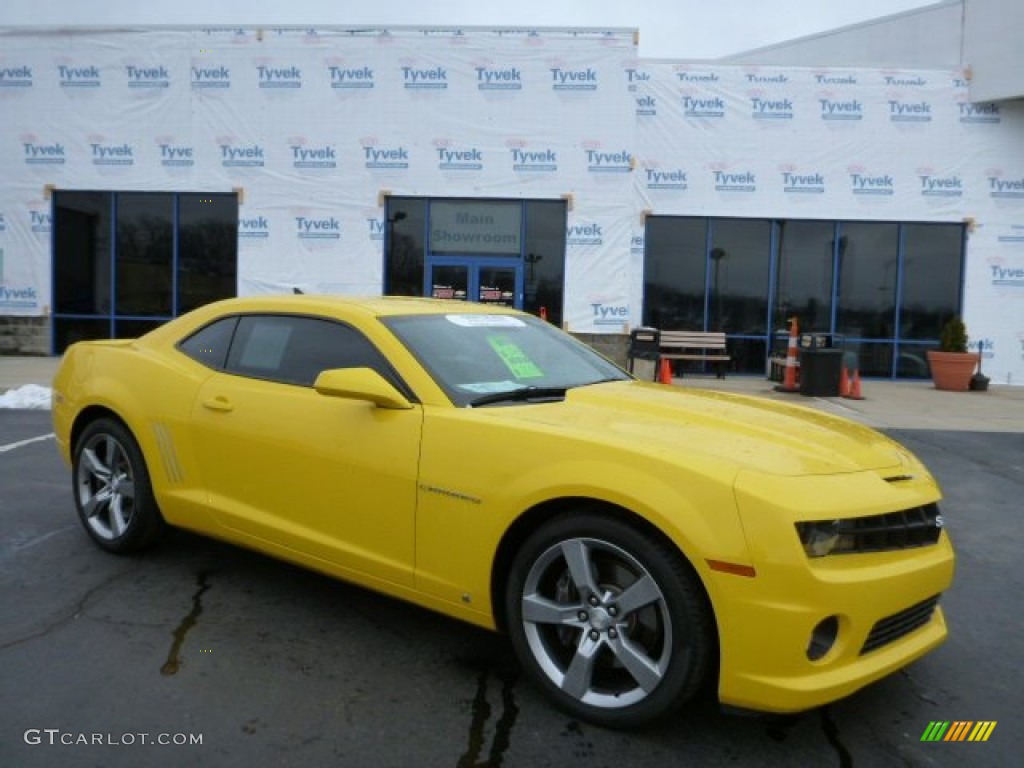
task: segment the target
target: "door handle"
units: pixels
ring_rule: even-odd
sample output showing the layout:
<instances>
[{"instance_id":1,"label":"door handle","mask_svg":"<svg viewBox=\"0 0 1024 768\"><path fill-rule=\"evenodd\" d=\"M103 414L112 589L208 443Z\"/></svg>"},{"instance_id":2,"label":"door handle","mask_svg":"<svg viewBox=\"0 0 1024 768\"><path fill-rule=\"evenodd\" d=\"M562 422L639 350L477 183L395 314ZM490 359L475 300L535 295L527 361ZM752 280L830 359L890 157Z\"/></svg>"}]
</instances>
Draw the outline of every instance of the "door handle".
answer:
<instances>
[{"instance_id":1,"label":"door handle","mask_svg":"<svg viewBox=\"0 0 1024 768\"><path fill-rule=\"evenodd\" d=\"M222 396L216 396L218 397L208 398L202 401L202 405L206 408L211 410L223 412L231 412L234 408L233 404L226 398Z\"/></svg>"}]
</instances>

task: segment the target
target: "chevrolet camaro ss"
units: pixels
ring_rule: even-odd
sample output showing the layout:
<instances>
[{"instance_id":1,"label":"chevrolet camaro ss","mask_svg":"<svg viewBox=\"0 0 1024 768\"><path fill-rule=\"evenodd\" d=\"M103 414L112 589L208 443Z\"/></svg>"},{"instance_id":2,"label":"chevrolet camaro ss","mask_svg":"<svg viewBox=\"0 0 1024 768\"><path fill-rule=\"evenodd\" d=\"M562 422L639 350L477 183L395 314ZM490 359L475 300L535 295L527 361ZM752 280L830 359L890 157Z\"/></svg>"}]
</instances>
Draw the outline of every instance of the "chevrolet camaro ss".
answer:
<instances>
[{"instance_id":1,"label":"chevrolet camaro ss","mask_svg":"<svg viewBox=\"0 0 1024 768\"><path fill-rule=\"evenodd\" d=\"M946 628L939 598L953 578L954 556L939 511L940 490L929 472L909 451L874 430L824 413L771 400L641 382L545 321L510 309L425 299L284 296L227 300L202 307L134 340L83 341L68 348L54 380L53 417L59 450L71 468L74 499L84 529L101 548L120 554L153 545L168 525L185 528L270 554L508 635L519 661L536 684L572 715L606 726L635 727L670 714L709 682L725 705L774 712L802 711L843 697L922 656L945 640Z\"/></svg>"}]
</instances>

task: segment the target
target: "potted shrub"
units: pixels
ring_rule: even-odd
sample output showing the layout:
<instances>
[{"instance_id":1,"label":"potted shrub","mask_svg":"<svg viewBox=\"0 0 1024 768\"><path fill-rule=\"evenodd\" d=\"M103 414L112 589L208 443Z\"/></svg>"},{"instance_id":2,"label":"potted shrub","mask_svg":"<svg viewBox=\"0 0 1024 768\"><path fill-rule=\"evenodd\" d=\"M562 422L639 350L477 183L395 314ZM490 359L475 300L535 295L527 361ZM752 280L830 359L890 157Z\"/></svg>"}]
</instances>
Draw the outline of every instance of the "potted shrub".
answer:
<instances>
[{"instance_id":1,"label":"potted shrub","mask_svg":"<svg viewBox=\"0 0 1024 768\"><path fill-rule=\"evenodd\" d=\"M939 350L929 350L927 354L933 380L937 389L952 391L968 391L972 377L980 362L980 354L967 352L968 339L965 325L960 317L953 317L944 326L941 333Z\"/></svg>"}]
</instances>

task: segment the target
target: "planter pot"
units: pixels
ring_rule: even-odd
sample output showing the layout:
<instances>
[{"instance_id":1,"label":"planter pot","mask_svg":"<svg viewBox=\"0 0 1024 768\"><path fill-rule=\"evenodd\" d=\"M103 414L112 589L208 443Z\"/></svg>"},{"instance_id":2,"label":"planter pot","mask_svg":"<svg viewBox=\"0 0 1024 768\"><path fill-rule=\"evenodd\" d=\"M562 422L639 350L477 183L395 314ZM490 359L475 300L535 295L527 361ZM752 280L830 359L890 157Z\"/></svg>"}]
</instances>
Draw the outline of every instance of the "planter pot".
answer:
<instances>
[{"instance_id":1,"label":"planter pot","mask_svg":"<svg viewBox=\"0 0 1024 768\"><path fill-rule=\"evenodd\" d=\"M980 361L980 355L976 353L964 353L944 352L929 350L927 354L933 380L937 389L951 391L968 391L971 379Z\"/></svg>"}]
</instances>

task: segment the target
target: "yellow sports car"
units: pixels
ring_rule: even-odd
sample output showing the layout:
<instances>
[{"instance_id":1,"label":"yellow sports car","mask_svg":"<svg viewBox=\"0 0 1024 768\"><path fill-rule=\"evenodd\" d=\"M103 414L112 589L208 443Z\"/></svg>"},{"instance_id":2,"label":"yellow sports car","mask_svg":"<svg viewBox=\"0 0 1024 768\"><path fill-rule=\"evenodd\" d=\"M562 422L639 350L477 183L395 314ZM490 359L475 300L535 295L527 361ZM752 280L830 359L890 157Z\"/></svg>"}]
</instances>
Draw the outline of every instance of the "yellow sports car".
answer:
<instances>
[{"instance_id":1,"label":"yellow sports car","mask_svg":"<svg viewBox=\"0 0 1024 768\"><path fill-rule=\"evenodd\" d=\"M614 728L637 726L673 712L713 675L724 704L775 712L803 710L843 697L934 649L947 635L939 597L952 581L954 558L937 505L941 493L927 470L906 449L871 429L808 409L753 398L639 382L550 324L514 310L424 299L284 296L227 300L203 307L135 340L81 342L69 348L55 377L53 416L59 449L71 468L75 503L86 532L104 549L124 554L153 544L167 525L183 527L271 554L509 635L520 663L557 704L577 717Z\"/></svg>"}]
</instances>

